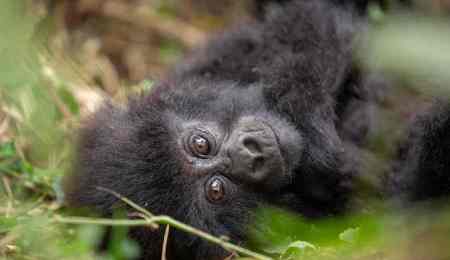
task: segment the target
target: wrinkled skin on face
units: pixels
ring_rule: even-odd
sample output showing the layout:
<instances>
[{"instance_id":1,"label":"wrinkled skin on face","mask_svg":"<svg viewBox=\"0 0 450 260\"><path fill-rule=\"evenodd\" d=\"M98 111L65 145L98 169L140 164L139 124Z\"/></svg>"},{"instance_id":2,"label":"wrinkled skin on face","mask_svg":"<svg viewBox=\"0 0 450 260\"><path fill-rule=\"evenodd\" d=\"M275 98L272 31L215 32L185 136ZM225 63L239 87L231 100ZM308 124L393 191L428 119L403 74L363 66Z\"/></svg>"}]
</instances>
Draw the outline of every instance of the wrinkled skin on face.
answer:
<instances>
[{"instance_id":1,"label":"wrinkled skin on face","mask_svg":"<svg viewBox=\"0 0 450 260\"><path fill-rule=\"evenodd\" d=\"M354 193L353 180L360 172L358 164L359 156L374 120L374 107L378 101L371 77L362 74L352 66L352 53L355 33L363 29L363 19L353 15L353 10L322 1L297 1L282 6L274 6L268 9L264 19L240 26L211 40L209 44L193 53L147 95L130 101L126 107L107 105L86 122L81 134L75 172L68 182L66 193L69 204L75 207L91 207L107 217L116 209L125 207L116 197L97 189L98 186L114 190L155 214L164 214L217 236L226 236L236 243L245 243L247 227L256 208L267 205L283 207L307 217L313 218L338 214L348 210L350 196ZM169 259L224 259L230 252L190 235L172 229L167 250ZM130 233L141 245L143 259L156 259L160 257L162 233L144 228L134 228Z\"/></svg>"}]
</instances>

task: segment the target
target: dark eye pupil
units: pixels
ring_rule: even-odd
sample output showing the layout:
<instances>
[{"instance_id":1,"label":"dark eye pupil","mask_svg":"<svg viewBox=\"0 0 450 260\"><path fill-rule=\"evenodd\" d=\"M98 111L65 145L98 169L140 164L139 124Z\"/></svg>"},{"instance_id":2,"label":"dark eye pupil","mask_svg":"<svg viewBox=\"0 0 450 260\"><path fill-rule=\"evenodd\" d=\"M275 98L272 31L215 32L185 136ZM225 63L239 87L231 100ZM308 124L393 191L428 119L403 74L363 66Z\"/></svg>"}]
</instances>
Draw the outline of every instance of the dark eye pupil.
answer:
<instances>
[{"instance_id":1,"label":"dark eye pupil","mask_svg":"<svg viewBox=\"0 0 450 260\"><path fill-rule=\"evenodd\" d=\"M200 136L194 136L193 141L194 151L202 155L205 155L209 154L210 150L209 144L208 140Z\"/></svg>"},{"instance_id":2,"label":"dark eye pupil","mask_svg":"<svg viewBox=\"0 0 450 260\"><path fill-rule=\"evenodd\" d=\"M218 178L213 178L215 179L210 180L207 186L207 195L209 200L215 202L221 200L224 196L225 194L223 181Z\"/></svg>"}]
</instances>

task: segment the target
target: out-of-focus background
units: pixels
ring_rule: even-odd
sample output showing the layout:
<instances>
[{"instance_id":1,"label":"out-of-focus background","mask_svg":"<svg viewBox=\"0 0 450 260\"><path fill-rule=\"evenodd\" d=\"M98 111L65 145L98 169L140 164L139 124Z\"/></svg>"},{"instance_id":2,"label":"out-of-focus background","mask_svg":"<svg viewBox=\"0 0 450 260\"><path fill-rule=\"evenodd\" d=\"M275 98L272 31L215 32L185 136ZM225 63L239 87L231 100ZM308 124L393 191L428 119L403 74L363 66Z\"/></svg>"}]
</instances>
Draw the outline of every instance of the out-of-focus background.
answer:
<instances>
[{"instance_id":1,"label":"out-of-focus background","mask_svg":"<svg viewBox=\"0 0 450 260\"><path fill-rule=\"evenodd\" d=\"M125 229L114 229L114 238L105 253L94 250L100 242L104 230L96 225L68 225L55 222L57 216L70 216L62 204L61 178L69 169L76 132L82 119L94 111L106 99L124 103L127 96L147 90L176 62L191 49L204 44L211 35L250 19L254 6L250 0L3 0L0 3L0 259L125 259L139 254L136 245L127 239ZM405 87L393 94L399 99L388 101L396 104L395 113L387 116L386 135L388 139L397 133L391 130L402 127L391 123L402 121L418 102L410 100L421 99L425 105L432 95L448 96L450 92L450 24L448 20L450 0L417 0L412 4L418 11L411 15L391 15L377 6L371 6L369 12L374 27L369 38L371 49L360 58L365 65L388 71ZM446 213L437 216L439 226L431 226L424 235L410 241L402 239L416 230L407 227L390 229L380 228L398 221L397 217L352 218L323 223L324 232L314 233L310 226L295 217L269 211L271 221L264 223L283 234L278 236L261 234L258 242L263 252L291 259L349 259L387 259L449 259L450 253L445 244L450 241L442 231L450 229L450 222ZM398 5L393 1L387 1L387 9L396 9ZM420 243L423 251L408 251ZM380 150L392 151L380 141ZM380 247L386 249L384 255L378 252ZM369 226L369 232L363 232Z\"/></svg>"},{"instance_id":2,"label":"out-of-focus background","mask_svg":"<svg viewBox=\"0 0 450 260\"><path fill-rule=\"evenodd\" d=\"M54 19L55 28L60 34L55 40L59 46L73 54L84 67L92 78L97 78L96 83L103 85L108 92L112 94L118 91L120 83L124 81L137 83L147 78L157 78L162 75L168 66L174 62L184 53L191 48L202 44L210 32L219 31L225 26L246 16L250 5L249 1L221 1L217 2L209 1L160 1L138 0L134 1L108 0L77 0L75 1L48 1L40 6Z\"/></svg>"}]
</instances>

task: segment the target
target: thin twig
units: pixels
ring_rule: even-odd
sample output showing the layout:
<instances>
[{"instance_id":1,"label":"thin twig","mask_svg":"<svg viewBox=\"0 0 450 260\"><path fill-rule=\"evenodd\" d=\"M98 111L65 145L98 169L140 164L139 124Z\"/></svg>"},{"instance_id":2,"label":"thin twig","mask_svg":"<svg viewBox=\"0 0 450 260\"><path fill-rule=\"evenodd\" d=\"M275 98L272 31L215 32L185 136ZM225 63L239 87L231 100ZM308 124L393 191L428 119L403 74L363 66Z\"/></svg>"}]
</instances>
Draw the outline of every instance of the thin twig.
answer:
<instances>
[{"instance_id":1,"label":"thin twig","mask_svg":"<svg viewBox=\"0 0 450 260\"><path fill-rule=\"evenodd\" d=\"M218 238L205 232L178 221L168 216L156 216L143 220L114 219L96 218L74 217L67 217L55 216L54 221L59 223L74 224L91 224L113 226L148 226L154 223L169 225L172 227L199 237L207 241L218 245L229 251L233 252L233 251L245 256L249 256L259 260L272 260L272 258L268 257L252 251L233 244L221 238Z\"/></svg>"},{"instance_id":2,"label":"thin twig","mask_svg":"<svg viewBox=\"0 0 450 260\"><path fill-rule=\"evenodd\" d=\"M135 209L140 212L144 214L149 217L153 217L154 215L150 212L144 208L133 202L127 198L116 192L110 189L103 187L99 186L95 187L99 190L104 191L113 195L121 200Z\"/></svg>"},{"instance_id":3,"label":"thin twig","mask_svg":"<svg viewBox=\"0 0 450 260\"><path fill-rule=\"evenodd\" d=\"M218 238L210 234L190 226L174 219L168 216L160 216L161 220L157 223L164 224L168 224L175 228L191 234L195 235L208 241L219 245L225 249L232 252L234 251L242 255L249 256L254 258L258 260L270 260L273 258L268 257L252 251L233 244L227 241L222 238Z\"/></svg>"},{"instance_id":4,"label":"thin twig","mask_svg":"<svg viewBox=\"0 0 450 260\"><path fill-rule=\"evenodd\" d=\"M134 226L145 225L154 227L155 223L169 225L173 227L188 233L192 234L212 243L218 244L223 248L229 251L252 257L258 260L269 260L273 258L271 258L252 251L233 244L227 241L223 238L218 238L210 234L200 230L176 220L168 216L155 216L150 212L144 208L138 205L127 198L116 192L107 188L98 186L97 189L107 192L115 196L124 202L138 211L144 214L147 217L143 220L123 220L122 225L127 225L127 223L133 223ZM106 223L112 223L113 220L108 220L102 219L98 224L109 225ZM82 221L88 220L87 218Z\"/></svg>"},{"instance_id":5,"label":"thin twig","mask_svg":"<svg viewBox=\"0 0 450 260\"><path fill-rule=\"evenodd\" d=\"M99 190L109 193L118 198L139 212L143 214L139 216L142 217L147 220L155 216L150 212L144 208L135 203L118 193L110 189L103 187L99 186L95 187ZM152 222L151 227L155 229L158 228L158 225Z\"/></svg>"},{"instance_id":6,"label":"thin twig","mask_svg":"<svg viewBox=\"0 0 450 260\"><path fill-rule=\"evenodd\" d=\"M58 223L73 224L90 224L110 226L127 226L131 227L136 226L147 226L150 224L148 220L139 220L117 219L98 218L76 217L62 217L58 215L54 217L54 221ZM156 219L152 219L153 222Z\"/></svg>"},{"instance_id":7,"label":"thin twig","mask_svg":"<svg viewBox=\"0 0 450 260\"><path fill-rule=\"evenodd\" d=\"M166 256L167 248L168 238L170 230L170 225L166 225L165 231L164 233L164 237L162 249L161 260L167 260Z\"/></svg>"}]
</instances>

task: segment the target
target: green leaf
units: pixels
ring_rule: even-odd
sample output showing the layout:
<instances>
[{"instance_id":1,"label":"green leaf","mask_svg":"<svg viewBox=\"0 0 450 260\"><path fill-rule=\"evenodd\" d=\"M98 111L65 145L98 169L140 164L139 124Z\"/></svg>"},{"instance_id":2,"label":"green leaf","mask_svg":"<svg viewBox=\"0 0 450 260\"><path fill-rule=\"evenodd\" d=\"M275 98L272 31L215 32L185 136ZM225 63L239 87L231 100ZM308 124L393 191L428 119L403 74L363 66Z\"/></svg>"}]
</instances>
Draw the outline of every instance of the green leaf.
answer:
<instances>
[{"instance_id":1,"label":"green leaf","mask_svg":"<svg viewBox=\"0 0 450 260\"><path fill-rule=\"evenodd\" d=\"M28 162L24 160L21 160L20 163L20 171L27 174L32 174L34 171L34 169L32 165Z\"/></svg>"},{"instance_id":2,"label":"green leaf","mask_svg":"<svg viewBox=\"0 0 450 260\"><path fill-rule=\"evenodd\" d=\"M182 52L182 46L178 43L174 41L167 40L162 43L160 47L159 54L160 58L166 63L170 63L174 61L181 56Z\"/></svg>"},{"instance_id":3,"label":"green leaf","mask_svg":"<svg viewBox=\"0 0 450 260\"><path fill-rule=\"evenodd\" d=\"M291 243L290 243L286 249L281 255L283 259L309 259L313 256L314 256L317 250L316 246L308 242L304 241L295 241Z\"/></svg>"},{"instance_id":4,"label":"green leaf","mask_svg":"<svg viewBox=\"0 0 450 260\"><path fill-rule=\"evenodd\" d=\"M144 80L140 83L142 87L142 89L144 92L145 93L149 93L152 88L153 87L155 82L150 80Z\"/></svg>"},{"instance_id":5,"label":"green leaf","mask_svg":"<svg viewBox=\"0 0 450 260\"><path fill-rule=\"evenodd\" d=\"M3 144L0 144L0 158L8 158L12 157L16 155L16 151L14 142L7 142Z\"/></svg>"},{"instance_id":6,"label":"green leaf","mask_svg":"<svg viewBox=\"0 0 450 260\"><path fill-rule=\"evenodd\" d=\"M355 243L358 241L360 232L360 228L359 227L357 228L350 228L346 230L339 234L339 239L346 242L351 243Z\"/></svg>"},{"instance_id":7,"label":"green leaf","mask_svg":"<svg viewBox=\"0 0 450 260\"><path fill-rule=\"evenodd\" d=\"M310 249L315 250L317 250L317 247L310 243L305 241L296 241L290 244L289 243L288 249L292 249L294 248L302 251Z\"/></svg>"},{"instance_id":8,"label":"green leaf","mask_svg":"<svg viewBox=\"0 0 450 260\"><path fill-rule=\"evenodd\" d=\"M280 255L286 252L286 251L289 247L290 244L292 244L292 240L290 237L286 237L285 240L281 241L274 242L267 245L263 248L263 251L269 254L276 254Z\"/></svg>"},{"instance_id":9,"label":"green leaf","mask_svg":"<svg viewBox=\"0 0 450 260\"><path fill-rule=\"evenodd\" d=\"M9 231L14 228L17 224L17 220L16 218L0 217L0 233L8 232Z\"/></svg>"},{"instance_id":10,"label":"green leaf","mask_svg":"<svg viewBox=\"0 0 450 260\"><path fill-rule=\"evenodd\" d=\"M68 89L64 87L60 87L58 90L58 93L61 99L72 114L77 115L79 114L80 109L79 105L77 101L73 95Z\"/></svg>"}]
</instances>

